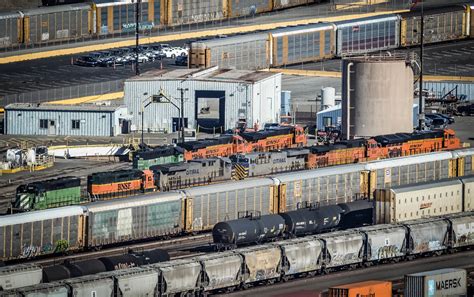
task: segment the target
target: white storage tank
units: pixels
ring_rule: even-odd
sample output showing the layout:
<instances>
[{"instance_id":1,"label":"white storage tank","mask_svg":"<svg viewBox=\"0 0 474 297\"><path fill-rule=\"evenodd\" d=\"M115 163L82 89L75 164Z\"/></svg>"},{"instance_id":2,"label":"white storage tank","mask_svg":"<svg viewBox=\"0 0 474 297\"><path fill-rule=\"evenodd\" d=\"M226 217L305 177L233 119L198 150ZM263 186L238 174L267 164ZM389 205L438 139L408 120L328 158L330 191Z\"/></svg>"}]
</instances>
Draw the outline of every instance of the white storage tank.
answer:
<instances>
[{"instance_id":1,"label":"white storage tank","mask_svg":"<svg viewBox=\"0 0 474 297\"><path fill-rule=\"evenodd\" d=\"M321 89L321 96L323 109L326 109L335 106L336 101L335 96L335 88L331 87L325 87Z\"/></svg>"},{"instance_id":2,"label":"white storage tank","mask_svg":"<svg viewBox=\"0 0 474 297\"><path fill-rule=\"evenodd\" d=\"M386 56L349 58L343 61L342 114L342 133L345 138L368 137L402 132L407 133L413 132L413 116L412 112L413 100L413 72L410 62L403 57Z\"/></svg>"}]
</instances>

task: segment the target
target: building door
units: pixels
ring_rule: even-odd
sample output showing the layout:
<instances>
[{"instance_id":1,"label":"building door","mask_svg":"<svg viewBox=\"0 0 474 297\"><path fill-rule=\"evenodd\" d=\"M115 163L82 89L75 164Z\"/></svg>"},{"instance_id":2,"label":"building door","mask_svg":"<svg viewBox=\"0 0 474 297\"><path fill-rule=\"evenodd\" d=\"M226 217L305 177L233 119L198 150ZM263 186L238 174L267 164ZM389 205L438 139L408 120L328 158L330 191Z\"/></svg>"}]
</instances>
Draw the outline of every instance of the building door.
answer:
<instances>
[{"instance_id":1,"label":"building door","mask_svg":"<svg viewBox=\"0 0 474 297\"><path fill-rule=\"evenodd\" d=\"M174 118L176 117L172 118L172 127L173 131L171 132L181 131L181 127L180 120L182 118ZM184 127L187 128L188 126L188 118L184 118Z\"/></svg>"},{"instance_id":2,"label":"building door","mask_svg":"<svg viewBox=\"0 0 474 297\"><path fill-rule=\"evenodd\" d=\"M51 120L49 121L48 134L51 135L56 135L56 125L55 120Z\"/></svg>"}]
</instances>

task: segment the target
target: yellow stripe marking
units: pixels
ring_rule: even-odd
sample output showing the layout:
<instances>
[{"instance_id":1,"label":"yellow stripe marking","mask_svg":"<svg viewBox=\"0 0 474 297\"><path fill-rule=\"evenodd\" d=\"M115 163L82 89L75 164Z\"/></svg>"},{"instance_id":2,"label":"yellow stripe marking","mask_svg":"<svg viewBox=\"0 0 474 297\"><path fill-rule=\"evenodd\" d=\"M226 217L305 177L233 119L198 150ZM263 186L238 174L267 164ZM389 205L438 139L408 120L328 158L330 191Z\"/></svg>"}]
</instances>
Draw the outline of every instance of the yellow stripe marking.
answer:
<instances>
[{"instance_id":1,"label":"yellow stripe marking","mask_svg":"<svg viewBox=\"0 0 474 297\"><path fill-rule=\"evenodd\" d=\"M53 104L72 105L84 103L101 101L114 100L122 99L124 96L124 92L113 92L115 93L110 93L99 95L81 97L77 98L67 99L55 101L45 102L48 104Z\"/></svg>"}]
</instances>

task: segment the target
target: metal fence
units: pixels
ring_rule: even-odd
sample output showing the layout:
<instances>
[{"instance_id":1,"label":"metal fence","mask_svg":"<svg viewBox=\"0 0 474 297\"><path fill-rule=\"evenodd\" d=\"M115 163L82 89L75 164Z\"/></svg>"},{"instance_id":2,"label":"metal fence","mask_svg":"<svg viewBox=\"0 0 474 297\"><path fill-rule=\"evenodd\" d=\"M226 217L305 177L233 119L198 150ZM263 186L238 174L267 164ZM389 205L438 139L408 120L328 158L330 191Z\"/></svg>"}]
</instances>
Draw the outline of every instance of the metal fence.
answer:
<instances>
[{"instance_id":1,"label":"metal fence","mask_svg":"<svg viewBox=\"0 0 474 297\"><path fill-rule=\"evenodd\" d=\"M67 87L51 89L47 89L23 93L0 96L0 106L5 106L11 103L39 103L67 99L98 95L123 91L124 85L124 79L120 79L118 80L87 84L76 85Z\"/></svg>"}]
</instances>

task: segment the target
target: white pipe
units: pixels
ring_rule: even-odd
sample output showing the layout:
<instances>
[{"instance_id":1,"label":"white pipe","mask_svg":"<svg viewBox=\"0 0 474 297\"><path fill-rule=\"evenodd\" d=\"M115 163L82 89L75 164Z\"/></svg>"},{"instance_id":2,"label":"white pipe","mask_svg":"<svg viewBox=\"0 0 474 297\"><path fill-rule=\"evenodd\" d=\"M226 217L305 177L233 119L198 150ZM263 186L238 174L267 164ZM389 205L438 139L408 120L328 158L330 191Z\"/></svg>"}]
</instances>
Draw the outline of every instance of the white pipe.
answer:
<instances>
[{"instance_id":1,"label":"white pipe","mask_svg":"<svg viewBox=\"0 0 474 297\"><path fill-rule=\"evenodd\" d=\"M346 96L347 102L347 116L346 121L347 119L347 124L346 130L347 128L346 135L347 133L346 137L348 141L350 138L350 102L351 104L350 97L350 72L351 68L354 64L353 62L349 62L347 65L347 89L347 98Z\"/></svg>"}]
</instances>

